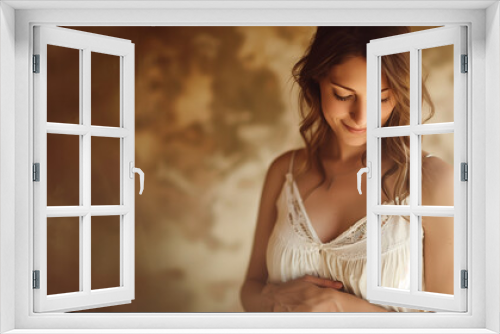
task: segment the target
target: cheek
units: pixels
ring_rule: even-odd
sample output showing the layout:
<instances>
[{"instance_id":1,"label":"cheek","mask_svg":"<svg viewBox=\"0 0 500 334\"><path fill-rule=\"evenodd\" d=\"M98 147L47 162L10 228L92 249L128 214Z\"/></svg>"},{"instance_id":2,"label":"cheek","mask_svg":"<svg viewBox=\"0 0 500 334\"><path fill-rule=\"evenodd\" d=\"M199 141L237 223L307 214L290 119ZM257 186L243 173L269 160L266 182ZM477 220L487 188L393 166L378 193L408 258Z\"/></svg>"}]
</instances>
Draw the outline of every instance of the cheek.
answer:
<instances>
[{"instance_id":1,"label":"cheek","mask_svg":"<svg viewBox=\"0 0 500 334\"><path fill-rule=\"evenodd\" d=\"M382 119L383 123L385 123L392 113L392 112L394 109L394 104L392 103L384 103L382 106Z\"/></svg>"},{"instance_id":2,"label":"cheek","mask_svg":"<svg viewBox=\"0 0 500 334\"><path fill-rule=\"evenodd\" d=\"M337 118L343 115L346 111L348 112L347 102L339 101L334 98L330 98L322 101L322 106L323 114L327 119L330 118Z\"/></svg>"}]
</instances>

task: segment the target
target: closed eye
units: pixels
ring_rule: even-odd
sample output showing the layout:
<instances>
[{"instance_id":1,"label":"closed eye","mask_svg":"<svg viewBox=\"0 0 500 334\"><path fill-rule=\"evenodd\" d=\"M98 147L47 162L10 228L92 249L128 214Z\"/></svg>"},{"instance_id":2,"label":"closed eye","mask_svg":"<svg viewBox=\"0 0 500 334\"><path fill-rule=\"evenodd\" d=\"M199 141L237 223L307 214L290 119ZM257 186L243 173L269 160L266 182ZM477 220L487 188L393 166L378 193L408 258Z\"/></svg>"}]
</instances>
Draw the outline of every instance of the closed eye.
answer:
<instances>
[{"instance_id":1,"label":"closed eye","mask_svg":"<svg viewBox=\"0 0 500 334\"><path fill-rule=\"evenodd\" d=\"M355 96L353 95L343 96L337 95L339 94L334 93L335 98L340 101L346 101L350 100ZM381 100L382 103L385 103L389 101L390 100L390 96L386 98Z\"/></svg>"},{"instance_id":2,"label":"closed eye","mask_svg":"<svg viewBox=\"0 0 500 334\"><path fill-rule=\"evenodd\" d=\"M351 95L345 96L341 96L335 93L334 94L335 98L340 101L347 101L353 98L355 96Z\"/></svg>"}]
</instances>

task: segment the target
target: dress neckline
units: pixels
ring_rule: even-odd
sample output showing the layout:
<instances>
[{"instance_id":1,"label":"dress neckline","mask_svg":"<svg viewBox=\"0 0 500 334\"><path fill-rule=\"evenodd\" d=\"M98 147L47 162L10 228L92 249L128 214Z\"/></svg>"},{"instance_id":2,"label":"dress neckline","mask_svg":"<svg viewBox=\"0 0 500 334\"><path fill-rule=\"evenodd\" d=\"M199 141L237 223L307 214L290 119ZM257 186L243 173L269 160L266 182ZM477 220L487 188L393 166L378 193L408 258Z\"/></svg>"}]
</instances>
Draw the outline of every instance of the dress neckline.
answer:
<instances>
[{"instance_id":1,"label":"dress neckline","mask_svg":"<svg viewBox=\"0 0 500 334\"><path fill-rule=\"evenodd\" d=\"M296 198L303 215L304 215L308 230L312 235L316 242L323 246L327 245L334 244L341 240L352 231L354 231L361 225L366 222L367 218L366 215L355 222L347 229L339 235L333 239L329 241L325 242L321 241L314 228L307 212L304 205L302 198L295 180L290 172L288 172L287 177L292 184L293 191L292 193ZM386 201L381 205L386 205L394 201Z\"/></svg>"}]
</instances>

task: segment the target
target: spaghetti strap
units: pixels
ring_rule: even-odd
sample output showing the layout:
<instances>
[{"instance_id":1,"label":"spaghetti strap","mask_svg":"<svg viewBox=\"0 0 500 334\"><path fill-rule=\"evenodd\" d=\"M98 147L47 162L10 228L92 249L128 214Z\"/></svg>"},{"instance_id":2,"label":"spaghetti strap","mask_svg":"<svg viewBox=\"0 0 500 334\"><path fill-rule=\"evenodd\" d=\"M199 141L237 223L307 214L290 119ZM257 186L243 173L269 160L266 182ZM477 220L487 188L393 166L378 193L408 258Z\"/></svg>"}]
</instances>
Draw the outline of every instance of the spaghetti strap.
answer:
<instances>
[{"instance_id":1,"label":"spaghetti strap","mask_svg":"<svg viewBox=\"0 0 500 334\"><path fill-rule=\"evenodd\" d=\"M434 156L435 155L433 155L429 153L430 154L428 154L423 158L426 158Z\"/></svg>"},{"instance_id":2,"label":"spaghetti strap","mask_svg":"<svg viewBox=\"0 0 500 334\"><path fill-rule=\"evenodd\" d=\"M293 165L295 153L297 151L293 150L289 166L289 171L287 172L291 175L293 175Z\"/></svg>"}]
</instances>

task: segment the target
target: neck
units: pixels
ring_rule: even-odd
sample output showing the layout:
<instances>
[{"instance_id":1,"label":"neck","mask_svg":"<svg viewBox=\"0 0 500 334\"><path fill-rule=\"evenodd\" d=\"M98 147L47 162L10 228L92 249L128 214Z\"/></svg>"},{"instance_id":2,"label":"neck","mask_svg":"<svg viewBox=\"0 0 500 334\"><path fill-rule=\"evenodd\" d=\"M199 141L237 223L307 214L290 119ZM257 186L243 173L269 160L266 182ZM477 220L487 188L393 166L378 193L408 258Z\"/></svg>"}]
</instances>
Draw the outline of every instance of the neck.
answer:
<instances>
[{"instance_id":1,"label":"neck","mask_svg":"<svg viewBox=\"0 0 500 334\"><path fill-rule=\"evenodd\" d=\"M322 150L322 155L324 159L333 163L338 164L351 164L354 162L360 161L361 158L366 149L366 145L354 146L348 145L338 140L337 139L334 132L332 132Z\"/></svg>"}]
</instances>

